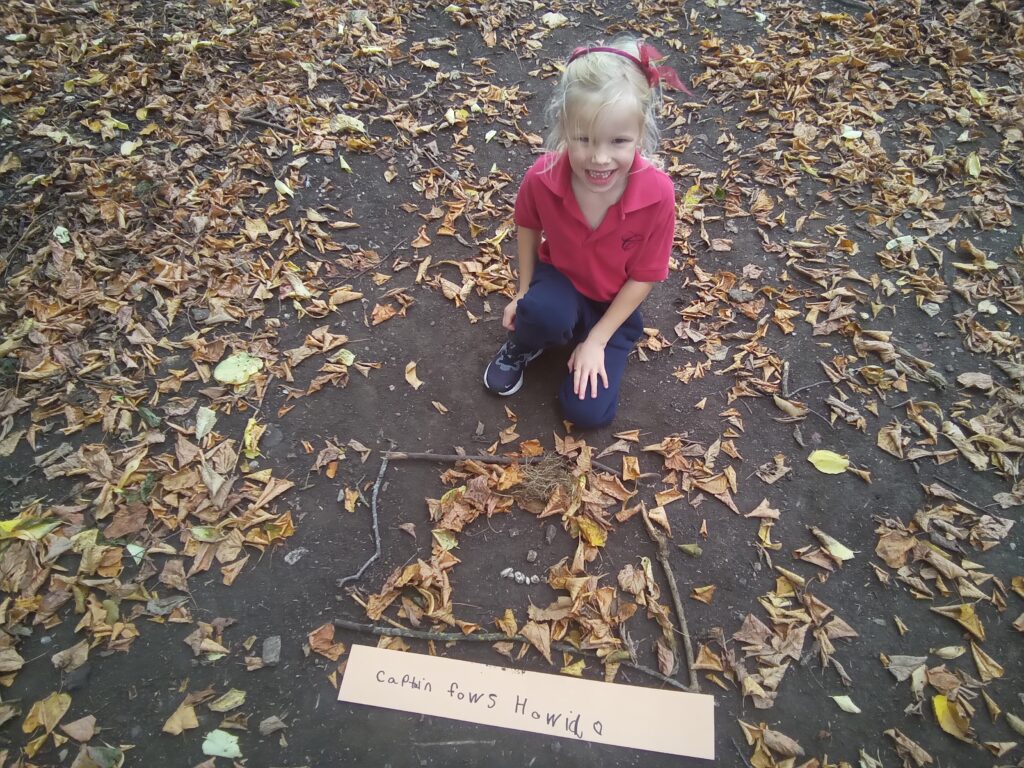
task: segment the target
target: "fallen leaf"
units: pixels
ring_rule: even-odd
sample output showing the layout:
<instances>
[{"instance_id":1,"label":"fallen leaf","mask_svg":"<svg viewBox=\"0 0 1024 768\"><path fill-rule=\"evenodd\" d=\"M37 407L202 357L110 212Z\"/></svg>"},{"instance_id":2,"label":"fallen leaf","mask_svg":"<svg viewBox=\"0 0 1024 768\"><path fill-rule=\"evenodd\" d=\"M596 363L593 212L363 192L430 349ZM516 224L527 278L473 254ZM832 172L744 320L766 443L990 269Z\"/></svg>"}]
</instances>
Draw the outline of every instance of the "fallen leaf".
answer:
<instances>
[{"instance_id":1,"label":"fallen leaf","mask_svg":"<svg viewBox=\"0 0 1024 768\"><path fill-rule=\"evenodd\" d=\"M693 588L690 595L694 599L706 604L710 604L717 586L713 585L708 585L706 586Z\"/></svg>"},{"instance_id":2,"label":"fallen leaf","mask_svg":"<svg viewBox=\"0 0 1024 768\"><path fill-rule=\"evenodd\" d=\"M208 708L212 711L221 713L229 711L238 707L244 704L246 699L246 695L245 691L233 688L221 696L207 704Z\"/></svg>"},{"instance_id":3,"label":"fallen leaf","mask_svg":"<svg viewBox=\"0 0 1024 768\"><path fill-rule=\"evenodd\" d=\"M855 714L862 714L860 708L856 706L850 697L846 695L841 695L837 696L830 696L841 710L848 713Z\"/></svg>"},{"instance_id":4,"label":"fallen leaf","mask_svg":"<svg viewBox=\"0 0 1024 768\"><path fill-rule=\"evenodd\" d=\"M846 457L827 450L816 450L809 455L808 459L815 467L819 471L826 474L841 474L846 471L849 466L849 459Z\"/></svg>"},{"instance_id":5,"label":"fallen leaf","mask_svg":"<svg viewBox=\"0 0 1024 768\"><path fill-rule=\"evenodd\" d=\"M219 363L214 370L213 374L215 379L223 384L241 385L247 383L253 376L261 371L264 365L263 360L243 351L234 353Z\"/></svg>"},{"instance_id":6,"label":"fallen leaf","mask_svg":"<svg viewBox=\"0 0 1024 768\"><path fill-rule=\"evenodd\" d=\"M92 715L88 715L72 722L60 726L60 729L70 737L81 743L85 743L92 739L96 732L96 718Z\"/></svg>"},{"instance_id":7,"label":"fallen leaf","mask_svg":"<svg viewBox=\"0 0 1024 768\"><path fill-rule=\"evenodd\" d=\"M414 389L418 390L424 383L417 377L416 370L416 362L413 361L408 363L405 368L405 379Z\"/></svg>"},{"instance_id":8,"label":"fallen leaf","mask_svg":"<svg viewBox=\"0 0 1024 768\"><path fill-rule=\"evenodd\" d=\"M1002 666L1000 665L972 641L971 646L972 654L980 675L982 682L986 683L1004 676L1005 672Z\"/></svg>"},{"instance_id":9,"label":"fallen leaf","mask_svg":"<svg viewBox=\"0 0 1024 768\"><path fill-rule=\"evenodd\" d=\"M203 754L208 756L230 758L228 759L241 758L242 754L238 745L238 736L219 729L215 729L207 734L203 742L202 747Z\"/></svg>"},{"instance_id":10,"label":"fallen leaf","mask_svg":"<svg viewBox=\"0 0 1024 768\"><path fill-rule=\"evenodd\" d=\"M329 622L309 633L308 638L310 648L315 652L328 658L333 661L337 661L341 655L345 654L346 648L343 643L335 643L334 640L335 629L334 624Z\"/></svg>"},{"instance_id":11,"label":"fallen leaf","mask_svg":"<svg viewBox=\"0 0 1024 768\"><path fill-rule=\"evenodd\" d=\"M162 728L163 732L173 735L179 735L186 730L191 729L198 728L199 724L193 705L188 704L186 699L165 722Z\"/></svg>"},{"instance_id":12,"label":"fallen leaf","mask_svg":"<svg viewBox=\"0 0 1024 768\"><path fill-rule=\"evenodd\" d=\"M960 740L974 744L974 740L970 736L970 723L963 715L955 702L950 702L944 695L936 695L932 697L933 711L940 727L946 732Z\"/></svg>"}]
</instances>

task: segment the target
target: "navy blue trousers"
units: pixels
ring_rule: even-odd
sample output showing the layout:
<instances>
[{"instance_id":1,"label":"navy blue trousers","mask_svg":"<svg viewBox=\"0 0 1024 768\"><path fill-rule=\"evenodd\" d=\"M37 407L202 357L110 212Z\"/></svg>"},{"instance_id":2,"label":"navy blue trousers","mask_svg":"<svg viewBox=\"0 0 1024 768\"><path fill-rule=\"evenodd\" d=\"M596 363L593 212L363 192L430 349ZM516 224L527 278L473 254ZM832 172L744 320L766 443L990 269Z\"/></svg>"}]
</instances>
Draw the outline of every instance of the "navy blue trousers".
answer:
<instances>
[{"instance_id":1,"label":"navy blue trousers","mask_svg":"<svg viewBox=\"0 0 1024 768\"><path fill-rule=\"evenodd\" d=\"M555 346L575 345L583 341L604 314L609 304L592 300L580 293L566 276L550 265L538 261L528 291L517 305L514 336L517 343L528 349L535 350ZM559 399L565 419L582 429L602 427L610 423L616 415L620 385L628 355L643 332L643 319L637 309L615 332L605 347L605 367L608 379L608 387L599 377L597 398L592 397L589 385L582 400L573 391L573 376L571 371L560 386Z\"/></svg>"}]
</instances>

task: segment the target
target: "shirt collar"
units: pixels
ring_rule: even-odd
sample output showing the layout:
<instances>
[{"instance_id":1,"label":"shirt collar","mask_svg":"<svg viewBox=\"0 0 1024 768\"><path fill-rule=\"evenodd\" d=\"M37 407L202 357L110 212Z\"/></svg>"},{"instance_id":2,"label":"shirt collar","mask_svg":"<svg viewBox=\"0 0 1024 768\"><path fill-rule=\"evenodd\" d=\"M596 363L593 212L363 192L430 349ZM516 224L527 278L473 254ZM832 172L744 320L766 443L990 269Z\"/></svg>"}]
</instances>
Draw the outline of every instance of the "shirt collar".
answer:
<instances>
[{"instance_id":1,"label":"shirt collar","mask_svg":"<svg viewBox=\"0 0 1024 768\"><path fill-rule=\"evenodd\" d=\"M626 189L620 199L620 209L623 215L660 202L660 193L651 176L654 170L651 164L636 151ZM547 156L539 176L543 183L555 194L564 199L571 194L571 170L567 153L563 151L559 153L552 153Z\"/></svg>"}]
</instances>

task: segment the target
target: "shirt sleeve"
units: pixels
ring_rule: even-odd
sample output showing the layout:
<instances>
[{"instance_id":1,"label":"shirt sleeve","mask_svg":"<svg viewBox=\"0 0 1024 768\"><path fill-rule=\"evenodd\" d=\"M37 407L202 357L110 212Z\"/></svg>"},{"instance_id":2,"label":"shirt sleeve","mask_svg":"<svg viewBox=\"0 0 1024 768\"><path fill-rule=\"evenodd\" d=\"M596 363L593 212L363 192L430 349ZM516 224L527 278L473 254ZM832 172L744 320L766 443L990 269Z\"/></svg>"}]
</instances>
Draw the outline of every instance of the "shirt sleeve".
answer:
<instances>
[{"instance_id":1,"label":"shirt sleeve","mask_svg":"<svg viewBox=\"0 0 1024 768\"><path fill-rule=\"evenodd\" d=\"M658 204L660 208L653 217L652 226L641 253L628 268L628 277L639 282L660 282L668 277L668 268L675 230L675 205L674 190Z\"/></svg>"},{"instance_id":2,"label":"shirt sleeve","mask_svg":"<svg viewBox=\"0 0 1024 768\"><path fill-rule=\"evenodd\" d=\"M520 187L516 198L514 210L514 221L519 226L535 230L543 230L538 208L537 194L540 183L536 176L535 167L531 167L527 172Z\"/></svg>"}]
</instances>

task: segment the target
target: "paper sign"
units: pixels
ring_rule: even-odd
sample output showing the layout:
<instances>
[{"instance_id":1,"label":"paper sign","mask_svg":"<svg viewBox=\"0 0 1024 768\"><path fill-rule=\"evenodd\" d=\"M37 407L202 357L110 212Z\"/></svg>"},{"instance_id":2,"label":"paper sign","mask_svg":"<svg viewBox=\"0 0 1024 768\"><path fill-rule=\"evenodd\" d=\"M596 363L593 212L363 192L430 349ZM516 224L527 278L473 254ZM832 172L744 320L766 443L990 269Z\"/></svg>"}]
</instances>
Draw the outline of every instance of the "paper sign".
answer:
<instances>
[{"instance_id":1,"label":"paper sign","mask_svg":"<svg viewBox=\"0 0 1024 768\"><path fill-rule=\"evenodd\" d=\"M606 744L709 759L714 759L714 703L713 696L632 686L517 670L451 659L357 645L352 647L338 698L343 701Z\"/></svg>"}]
</instances>

